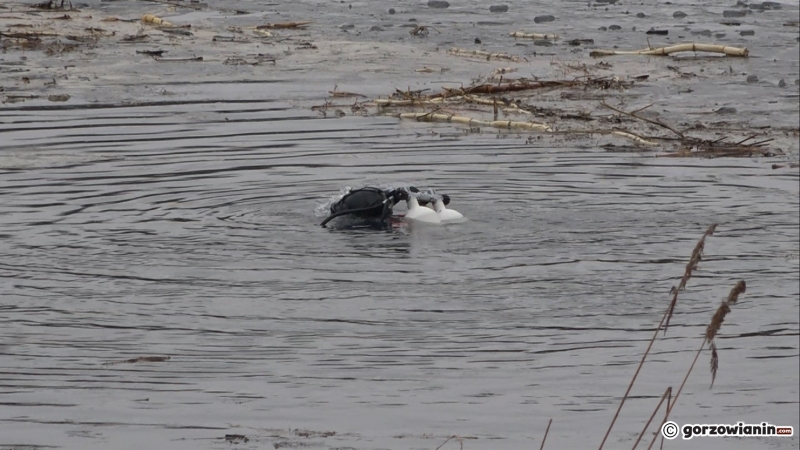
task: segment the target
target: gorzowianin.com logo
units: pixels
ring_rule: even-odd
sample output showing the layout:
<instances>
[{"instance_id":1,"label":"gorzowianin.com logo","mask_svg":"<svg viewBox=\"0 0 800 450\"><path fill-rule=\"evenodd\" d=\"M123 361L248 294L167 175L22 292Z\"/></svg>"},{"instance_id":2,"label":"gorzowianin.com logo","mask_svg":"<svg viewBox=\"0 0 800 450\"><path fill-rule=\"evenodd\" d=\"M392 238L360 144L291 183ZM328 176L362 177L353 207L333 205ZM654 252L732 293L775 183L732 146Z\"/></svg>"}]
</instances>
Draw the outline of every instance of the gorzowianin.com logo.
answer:
<instances>
[{"instance_id":1,"label":"gorzowianin.com logo","mask_svg":"<svg viewBox=\"0 0 800 450\"><path fill-rule=\"evenodd\" d=\"M674 439L680 434L684 440L689 440L696 436L741 437L780 436L784 436L789 437L793 436L793 426L778 426L765 422L758 424L746 424L742 422L735 424L686 424L680 427L674 422L670 421L663 424L661 430L662 435L668 439Z\"/></svg>"}]
</instances>

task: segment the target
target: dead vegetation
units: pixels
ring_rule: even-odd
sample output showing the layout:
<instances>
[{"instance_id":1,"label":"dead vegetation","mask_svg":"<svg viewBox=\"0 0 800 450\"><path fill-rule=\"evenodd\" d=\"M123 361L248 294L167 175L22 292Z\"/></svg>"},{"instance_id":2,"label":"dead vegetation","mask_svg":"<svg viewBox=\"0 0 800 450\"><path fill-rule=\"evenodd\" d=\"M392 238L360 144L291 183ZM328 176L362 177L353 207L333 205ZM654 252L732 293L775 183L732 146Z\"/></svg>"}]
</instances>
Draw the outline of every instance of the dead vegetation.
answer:
<instances>
[{"instance_id":1,"label":"dead vegetation","mask_svg":"<svg viewBox=\"0 0 800 450\"><path fill-rule=\"evenodd\" d=\"M610 71L614 66L604 61L592 64L555 61L551 64L560 71L563 79L513 78L509 76L519 70L514 67L497 68L485 77L477 77L470 86L442 87L438 93L425 90L396 90L386 98L378 98L373 101L379 112L394 114L399 118L421 121L446 122L465 125L473 129L481 127L555 134L561 136L606 136L626 139L641 151L661 151L661 157L745 157L758 155L771 156L781 152L769 148L770 138L758 138L763 132L750 134L747 138L727 136L715 137L689 135L695 128L681 130L654 115L646 115L654 105L650 104L629 112L605 101L635 88L637 84L649 80L650 75L617 76L595 74L597 70ZM539 99L552 102L556 96L562 100L580 102L584 107L576 110L547 108L537 105ZM500 116L529 116L524 120L500 120ZM590 122L607 125L588 128L583 124ZM490 115L492 120L483 117Z\"/></svg>"},{"instance_id":2,"label":"dead vegetation","mask_svg":"<svg viewBox=\"0 0 800 450\"><path fill-rule=\"evenodd\" d=\"M660 119L652 104L632 110L624 102L639 95L634 91L640 83L648 83L663 77L656 74L621 74L607 61L551 61L555 77L539 77L524 73L526 57L514 54L453 47L445 52L449 57L464 58L483 65L499 62L504 63L459 86L445 85L438 92L399 90L370 102L358 100L352 105L340 105L330 100L312 109L324 114L332 107L338 116L349 111L355 114L392 114L401 119L462 124L479 133L481 127L515 133L548 133L562 140L596 139L625 141L628 145L618 146L598 141L597 146L613 151L645 151L668 157L743 157L781 154L780 150L771 148L772 139L764 131L740 129L741 135L714 130L709 127L691 128ZM62 14L63 26L47 26L40 20L24 18L10 23L0 34L0 48L43 52L53 57L96 47L109 38L114 38L113 42L130 45L163 43L165 38L175 45L182 38L205 39L217 45L236 49L238 45L289 43L283 53L318 51L322 49L305 34L291 36L290 30L306 30L314 22L310 20L264 23L247 27L229 26L229 34L194 35L191 24L175 24L150 12L135 18L99 17L90 26L82 25L86 18ZM664 56L681 52L716 52L724 55L745 57L750 53L744 48L692 43L655 48L648 43L648 48L631 52L594 50L594 56L623 54ZM277 64L277 58L257 52L238 51L212 59L190 54L180 58L165 58L161 55L148 55L158 62L187 63L200 61L232 66L258 66L266 63ZM512 31L507 39L531 39L537 41L552 41L562 38L558 34ZM416 37L449 32L429 25L415 24L409 33ZM45 1L35 6L42 10L58 10L72 8L66 1ZM673 66L667 66L680 77L696 81L704 76ZM415 73L444 73L448 67L427 67L412 69ZM573 37L564 44L569 46L588 44L593 41ZM189 2L166 0L156 2L185 7ZM330 94L332 99L348 96L335 89ZM136 21L140 26L134 33L130 27Z\"/></svg>"},{"instance_id":3,"label":"dead vegetation","mask_svg":"<svg viewBox=\"0 0 800 450\"><path fill-rule=\"evenodd\" d=\"M71 0L60 0L60 2L57 0L49 0L33 5L33 8L43 10L74 10ZM69 6L65 9L65 2Z\"/></svg>"},{"instance_id":4,"label":"dead vegetation","mask_svg":"<svg viewBox=\"0 0 800 450\"><path fill-rule=\"evenodd\" d=\"M429 30L433 30L440 34L441 32L437 29L435 27L422 25L416 25L413 29L409 31L409 34L414 35L412 36L427 37L429 34Z\"/></svg>"}]
</instances>

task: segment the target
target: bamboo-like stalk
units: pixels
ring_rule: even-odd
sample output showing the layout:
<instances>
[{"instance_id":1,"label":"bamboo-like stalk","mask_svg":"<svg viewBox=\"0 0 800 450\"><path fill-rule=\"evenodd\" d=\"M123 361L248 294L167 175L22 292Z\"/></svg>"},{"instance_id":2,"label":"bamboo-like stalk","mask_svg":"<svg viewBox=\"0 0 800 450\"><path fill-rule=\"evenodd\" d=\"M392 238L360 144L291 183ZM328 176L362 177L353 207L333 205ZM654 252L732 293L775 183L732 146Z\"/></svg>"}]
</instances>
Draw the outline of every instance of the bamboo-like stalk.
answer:
<instances>
[{"instance_id":1,"label":"bamboo-like stalk","mask_svg":"<svg viewBox=\"0 0 800 450\"><path fill-rule=\"evenodd\" d=\"M141 20L145 23L149 23L161 26L173 26L173 24L158 17L152 14L144 14Z\"/></svg>"},{"instance_id":2,"label":"bamboo-like stalk","mask_svg":"<svg viewBox=\"0 0 800 450\"><path fill-rule=\"evenodd\" d=\"M664 56L681 52L700 52L719 53L729 56L746 57L750 54L747 48L734 47L712 44L705 44L686 43L657 48L650 48L633 51L605 50L600 49L591 51L590 56L595 57L619 55L639 55Z\"/></svg>"},{"instance_id":3,"label":"bamboo-like stalk","mask_svg":"<svg viewBox=\"0 0 800 450\"><path fill-rule=\"evenodd\" d=\"M555 40L559 38L559 36L555 34L548 34L530 33L526 33L518 31L510 32L510 36L517 38L535 39L546 40Z\"/></svg>"},{"instance_id":4,"label":"bamboo-like stalk","mask_svg":"<svg viewBox=\"0 0 800 450\"><path fill-rule=\"evenodd\" d=\"M440 113L403 113L398 116L402 119L413 119L419 121L442 122L457 123L472 126L480 126L491 127L501 129L523 129L547 132L553 132L552 128L545 124L530 122L502 121L487 121L461 116L452 115Z\"/></svg>"},{"instance_id":5,"label":"bamboo-like stalk","mask_svg":"<svg viewBox=\"0 0 800 450\"><path fill-rule=\"evenodd\" d=\"M509 60L515 62L520 62L521 59L517 56L510 55L505 53L491 53L479 50L467 50L456 48L452 48L446 52L456 56L480 58L487 60L498 59Z\"/></svg>"}]
</instances>

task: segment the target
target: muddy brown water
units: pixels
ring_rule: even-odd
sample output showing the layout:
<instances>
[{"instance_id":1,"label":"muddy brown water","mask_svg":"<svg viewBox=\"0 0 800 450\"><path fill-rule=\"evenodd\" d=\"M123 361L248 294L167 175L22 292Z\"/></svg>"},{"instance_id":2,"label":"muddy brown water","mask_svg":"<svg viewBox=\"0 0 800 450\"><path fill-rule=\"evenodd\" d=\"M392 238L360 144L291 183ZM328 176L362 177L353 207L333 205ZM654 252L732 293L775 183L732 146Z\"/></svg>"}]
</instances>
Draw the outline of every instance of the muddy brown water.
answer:
<instances>
[{"instance_id":1,"label":"muddy brown water","mask_svg":"<svg viewBox=\"0 0 800 450\"><path fill-rule=\"evenodd\" d=\"M711 222L720 226L707 241L705 259L681 296L669 332L657 341L606 448L629 448L666 387L680 385L715 308L740 278L748 289L725 321L719 337L720 367L713 390L704 351L672 416L678 424L746 422L798 426L798 368L800 237L798 171L771 169L787 158L688 159L657 158L645 153L616 153L548 138L525 144L525 136L463 133L449 125L402 123L391 117L323 116L307 108L325 97L335 81L348 90L388 91L372 74L348 75L343 68L326 73L273 73L255 81L249 77L203 80L181 66L159 81L108 83L106 92L81 91L67 104L38 101L0 105L0 448L276 448L435 449L450 435L462 436L465 450L538 448L548 419L553 418L546 448L596 448L696 242ZM412 184L450 194L467 223L435 227L413 226L385 232L323 229L316 211L344 186ZM564 21L568 13L595 29L606 13L625 26L640 9L671 25L674 9L711 28L732 5L608 5L593 9L580 2L537 6ZM394 5L401 19L434 17L421 3L385 5L294 2L286 20L302 20L315 7L329 9L324 25L352 22L368 30ZM796 98L762 83L726 99L740 110L767 108L771 118L747 116L750 121L772 120L788 126L797 115ZM472 21L524 22L533 11L489 15L488 4L452 2L451 9L434 12L441 22L464 24L454 39L472 39ZM700 438L666 443L687 448L797 448L795 438L725 439ZM777 12L752 13L756 36L790 32L762 25L797 12L797 1ZM788 40L769 50L788 57L775 63L788 82L797 72L796 49ZM141 11L127 2L92 3L111 12ZM773 110L750 101L762 93L777 92ZM267 10L279 7L243 1L229 7ZM142 356L170 356L167 361L120 362ZM111 101L136 96L137 105ZM476 26L486 37L494 26Z\"/></svg>"}]
</instances>

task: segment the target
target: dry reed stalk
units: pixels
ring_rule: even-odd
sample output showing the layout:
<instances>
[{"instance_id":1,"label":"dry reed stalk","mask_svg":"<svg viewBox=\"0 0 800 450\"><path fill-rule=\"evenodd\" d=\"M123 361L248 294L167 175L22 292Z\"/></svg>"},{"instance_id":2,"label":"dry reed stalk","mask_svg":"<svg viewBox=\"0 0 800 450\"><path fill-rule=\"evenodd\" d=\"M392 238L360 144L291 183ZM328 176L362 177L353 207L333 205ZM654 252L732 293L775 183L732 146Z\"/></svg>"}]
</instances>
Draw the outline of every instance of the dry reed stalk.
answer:
<instances>
[{"instance_id":1,"label":"dry reed stalk","mask_svg":"<svg viewBox=\"0 0 800 450\"><path fill-rule=\"evenodd\" d=\"M650 341L638 365L636 370L608 428L598 450L602 450L626 400L627 399L634 384L659 332L667 319L671 314L674 309L677 299L679 289L672 287L673 298L669 307L665 312ZM699 255L703 248L706 237L711 236L718 225L713 223L706 231L696 245L693 251L692 256L683 277L681 281L681 286L684 287L691 276L691 271L695 269L696 265L699 260Z\"/></svg>"},{"instance_id":2,"label":"dry reed stalk","mask_svg":"<svg viewBox=\"0 0 800 450\"><path fill-rule=\"evenodd\" d=\"M697 351L693 360L679 388L676 393L675 397L669 405L661 426L668 420L670 414L674 408L681 393L706 343L710 343L712 350L712 357L710 362L712 375L712 388L718 366L718 355L716 351L716 346L713 341L720 329L726 315L731 311L730 307L738 301L738 296L746 292L746 284L744 280L740 280L732 289L727 298L719 307L716 311L709 324L700 347ZM650 450L654 444L656 439L655 438L647 449Z\"/></svg>"},{"instance_id":3,"label":"dry reed stalk","mask_svg":"<svg viewBox=\"0 0 800 450\"><path fill-rule=\"evenodd\" d=\"M555 40L559 38L559 36L555 34L548 34L530 33L526 33L518 31L510 32L510 36L517 38L537 39L542 40Z\"/></svg>"},{"instance_id":4,"label":"dry reed stalk","mask_svg":"<svg viewBox=\"0 0 800 450\"><path fill-rule=\"evenodd\" d=\"M485 121L462 116L438 113L403 113L398 116L403 119L414 119L418 121L443 122L458 123L471 126L480 126L491 127L501 129L523 129L547 132L553 132L552 128L545 124L530 122L500 121Z\"/></svg>"},{"instance_id":5,"label":"dry reed stalk","mask_svg":"<svg viewBox=\"0 0 800 450\"><path fill-rule=\"evenodd\" d=\"M539 450L543 450L544 448L545 443L550 427L552 423L552 418L550 418L548 424Z\"/></svg>"},{"instance_id":6,"label":"dry reed stalk","mask_svg":"<svg viewBox=\"0 0 800 450\"><path fill-rule=\"evenodd\" d=\"M511 55L504 53L491 53L483 51L477 50L472 51L456 48L452 48L446 52L456 56L480 58L487 60L499 59L508 60L515 62L520 62L521 59L519 57Z\"/></svg>"},{"instance_id":7,"label":"dry reed stalk","mask_svg":"<svg viewBox=\"0 0 800 450\"><path fill-rule=\"evenodd\" d=\"M289 22L273 23L269 23L262 25L257 26L256 29L280 29L305 28L314 21L300 21L298 22Z\"/></svg>"},{"instance_id":8,"label":"dry reed stalk","mask_svg":"<svg viewBox=\"0 0 800 450\"><path fill-rule=\"evenodd\" d=\"M403 100L391 99L375 99L374 103L379 106L383 106L387 107L394 106L415 106L428 105L441 106L443 103L442 98L432 100L412 99Z\"/></svg>"},{"instance_id":9,"label":"dry reed stalk","mask_svg":"<svg viewBox=\"0 0 800 450\"><path fill-rule=\"evenodd\" d=\"M451 97L460 95L475 94L492 94L513 92L545 88L567 87L579 84L577 81L545 80L539 81L518 81L500 85L496 84L486 84L476 85L464 88L451 88L443 87L442 92L425 96L426 98L431 99L441 97Z\"/></svg>"},{"instance_id":10,"label":"dry reed stalk","mask_svg":"<svg viewBox=\"0 0 800 450\"><path fill-rule=\"evenodd\" d=\"M454 439L458 441L460 445L460 449L463 450L463 439L457 435L453 435L449 437L442 444L438 446L435 450L439 450L446 444L451 440Z\"/></svg>"},{"instance_id":11,"label":"dry reed stalk","mask_svg":"<svg viewBox=\"0 0 800 450\"><path fill-rule=\"evenodd\" d=\"M644 139L641 137L629 132L619 131L614 131L610 134L617 136L623 137L631 140L641 145L649 146L653 146L658 145L657 143Z\"/></svg>"},{"instance_id":12,"label":"dry reed stalk","mask_svg":"<svg viewBox=\"0 0 800 450\"><path fill-rule=\"evenodd\" d=\"M668 387L665 391L655 409L648 420L639 436L633 446L631 450L635 450L637 446L646 432L653 419L658 411L665 400L667 400L667 405L668 407L671 399L671 395L672 387Z\"/></svg>"},{"instance_id":13,"label":"dry reed stalk","mask_svg":"<svg viewBox=\"0 0 800 450\"><path fill-rule=\"evenodd\" d=\"M655 120L640 116L636 115L637 112L641 111L650 107L651 105L641 108L630 113L619 109L609 105L604 101L604 100L600 102L601 105L619 113L650 123L654 125L660 126L667 129L678 135L682 140L685 136L679 131L668 125L664 123L659 120Z\"/></svg>"},{"instance_id":14,"label":"dry reed stalk","mask_svg":"<svg viewBox=\"0 0 800 450\"><path fill-rule=\"evenodd\" d=\"M589 55L595 57L619 55L639 55L664 56L681 52L706 52L723 54L728 56L747 57L749 52L747 48L732 47L712 44L705 44L686 43L657 48L650 48L634 51L602 50L593 50Z\"/></svg>"}]
</instances>

